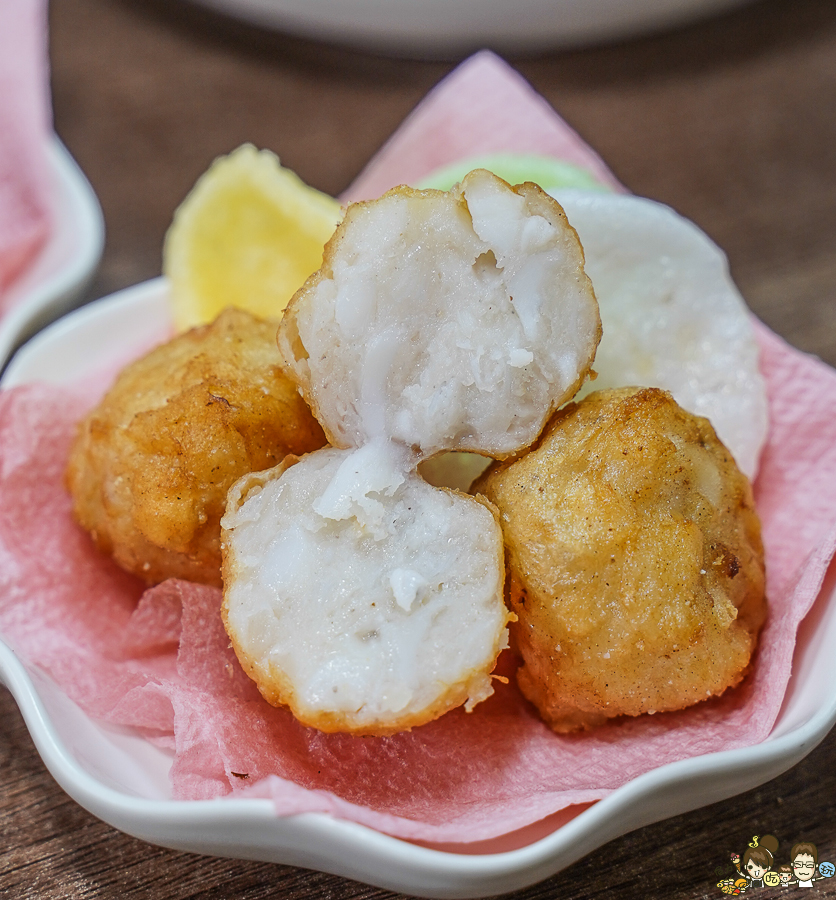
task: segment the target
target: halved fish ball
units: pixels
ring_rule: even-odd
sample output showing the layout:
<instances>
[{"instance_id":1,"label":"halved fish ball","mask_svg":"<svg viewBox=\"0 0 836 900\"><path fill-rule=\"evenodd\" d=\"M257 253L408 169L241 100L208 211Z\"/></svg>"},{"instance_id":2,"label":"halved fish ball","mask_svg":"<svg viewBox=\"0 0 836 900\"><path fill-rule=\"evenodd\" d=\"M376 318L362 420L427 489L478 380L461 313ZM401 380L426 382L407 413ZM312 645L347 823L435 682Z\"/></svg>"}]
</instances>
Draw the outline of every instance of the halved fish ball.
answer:
<instances>
[{"instance_id":1,"label":"halved fish ball","mask_svg":"<svg viewBox=\"0 0 836 900\"><path fill-rule=\"evenodd\" d=\"M463 494L430 487L418 475L405 471L392 446L372 443L356 451L322 449L287 467L245 477L232 488L224 520L224 623L240 662L270 704L287 706L301 722L324 731L341 731L367 735L394 733L429 721L464 703L468 709L492 693L490 674L507 639L508 612L503 601L503 541L494 510L486 503Z\"/></svg>"},{"instance_id":2,"label":"halved fish ball","mask_svg":"<svg viewBox=\"0 0 836 900\"><path fill-rule=\"evenodd\" d=\"M404 445L425 459L442 450L470 450L503 459L535 441L550 413L573 396L588 374L601 333L596 299L583 267L583 251L559 204L532 183L512 187L485 170L475 170L451 192L397 188L375 201L352 205L325 250L323 266L293 298L279 329L279 345L287 366L334 446L355 447L383 437Z\"/></svg>"},{"instance_id":3,"label":"halved fish ball","mask_svg":"<svg viewBox=\"0 0 836 900\"><path fill-rule=\"evenodd\" d=\"M511 631L512 642L523 658L517 683L555 731L564 732L593 727L613 717L676 710L718 694L739 682L747 670L765 614L763 546L750 486L707 420L683 411L664 390L629 388L596 392L556 413L535 448L512 463L497 464L474 486L498 506L507 552L509 602L518 619Z\"/></svg>"}]
</instances>

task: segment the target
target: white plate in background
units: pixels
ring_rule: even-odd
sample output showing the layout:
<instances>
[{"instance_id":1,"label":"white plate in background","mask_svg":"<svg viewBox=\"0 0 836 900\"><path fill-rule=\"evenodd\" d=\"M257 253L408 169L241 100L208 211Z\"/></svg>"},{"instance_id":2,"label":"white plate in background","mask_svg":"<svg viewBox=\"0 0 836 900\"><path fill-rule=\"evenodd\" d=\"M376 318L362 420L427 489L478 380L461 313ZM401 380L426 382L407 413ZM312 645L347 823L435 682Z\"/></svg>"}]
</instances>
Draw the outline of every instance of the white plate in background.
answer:
<instances>
[{"instance_id":1,"label":"white plate in background","mask_svg":"<svg viewBox=\"0 0 836 900\"><path fill-rule=\"evenodd\" d=\"M412 895L445 898L482 897L519 889L548 877L616 837L643 826L739 794L781 774L808 754L836 722L836 578L834 569L800 630L787 694L772 734L758 745L687 759L650 771L573 816L560 814L510 835L473 845L422 846L317 812L278 818L270 801L255 799L173 801L167 775L172 757L131 731L96 722L84 713L45 674L29 666L0 641L0 678L14 694L41 757L62 788L87 810L119 830L158 845L196 853L294 865L325 871ZM166 280L160 277L87 305L43 330L16 355L0 383L5 388L41 379L56 384L85 377L116 360L114 343L122 356L170 332Z\"/></svg>"},{"instance_id":2,"label":"white plate in background","mask_svg":"<svg viewBox=\"0 0 836 900\"><path fill-rule=\"evenodd\" d=\"M8 288L8 310L0 319L0 371L17 347L43 327L75 306L91 280L100 260L104 243L104 221L98 200L88 181L63 144L55 136L48 148L48 161L52 183L51 200L52 221L50 234L43 248L22 274Z\"/></svg>"},{"instance_id":3,"label":"white plate in background","mask_svg":"<svg viewBox=\"0 0 836 900\"><path fill-rule=\"evenodd\" d=\"M459 55L485 48L508 52L531 52L617 40L680 25L742 5L751 0L192 0L223 13L261 27L284 31L298 36L397 54L432 57Z\"/></svg>"}]
</instances>

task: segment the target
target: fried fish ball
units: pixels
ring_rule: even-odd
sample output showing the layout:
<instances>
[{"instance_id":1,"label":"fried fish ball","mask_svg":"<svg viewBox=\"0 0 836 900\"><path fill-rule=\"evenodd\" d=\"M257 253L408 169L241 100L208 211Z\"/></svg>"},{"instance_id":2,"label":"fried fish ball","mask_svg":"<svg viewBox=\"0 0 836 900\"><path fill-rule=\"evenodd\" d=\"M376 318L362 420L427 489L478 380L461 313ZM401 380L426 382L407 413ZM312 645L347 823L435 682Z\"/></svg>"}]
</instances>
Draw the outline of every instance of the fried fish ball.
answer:
<instances>
[{"instance_id":1,"label":"fried fish ball","mask_svg":"<svg viewBox=\"0 0 836 900\"><path fill-rule=\"evenodd\" d=\"M507 595L519 621L512 626L512 641L522 658L518 685L556 732L593 728L613 717L676 710L718 694L739 682L747 671L766 612L764 563L759 521L748 482L708 422L681 409L667 392L654 388L599 391L557 412L533 450L517 460L496 465L473 486L499 507L506 549Z\"/></svg>"},{"instance_id":2,"label":"fried fish ball","mask_svg":"<svg viewBox=\"0 0 836 900\"><path fill-rule=\"evenodd\" d=\"M415 448L424 460L444 450L468 450L503 459L535 441L551 412L572 397L589 374L602 329L592 284L585 273L583 250L560 205L533 183L511 186L485 170L473 170L450 192L397 187L376 200L351 205L325 249L322 268L295 294L280 324L278 340L289 374L298 384L333 445L346 448L384 437Z\"/></svg>"},{"instance_id":3,"label":"fried fish ball","mask_svg":"<svg viewBox=\"0 0 836 900\"><path fill-rule=\"evenodd\" d=\"M462 704L469 709L492 694L491 673L500 650L507 646L508 612L503 601L503 543L495 509L480 498L432 487L413 472L404 471L391 444L371 444L357 450L322 449L290 465L291 458L271 471L244 476L231 490L224 519L224 623L238 658L265 698L274 705L287 706L302 723L326 731L384 736L423 724Z\"/></svg>"},{"instance_id":4,"label":"fried fish ball","mask_svg":"<svg viewBox=\"0 0 836 900\"><path fill-rule=\"evenodd\" d=\"M151 584L175 577L216 585L221 585L220 524L229 487L243 474L276 466L288 453L301 454L323 446L324 434L290 380L281 371L275 337L277 325L230 308L212 323L182 334L125 368L101 403L80 423L66 470L66 482L72 498L75 516L101 550L112 555L118 564Z\"/></svg>"},{"instance_id":5,"label":"fried fish ball","mask_svg":"<svg viewBox=\"0 0 836 900\"><path fill-rule=\"evenodd\" d=\"M572 396L588 374L601 331L595 294L583 270L583 251L560 206L534 185L512 187L486 171L476 170L451 193L397 188L377 200L350 206L323 256L323 266L294 296L282 320L277 339L288 373L299 385L333 445L290 466L243 478L230 492L224 520L224 623L240 662L269 702L289 707L301 722L325 731L385 735L426 723L458 706L469 709L492 694L491 673L507 639L502 536L493 507L463 493L433 487L422 478L419 463L448 448L508 456L533 442L553 409Z\"/></svg>"}]
</instances>

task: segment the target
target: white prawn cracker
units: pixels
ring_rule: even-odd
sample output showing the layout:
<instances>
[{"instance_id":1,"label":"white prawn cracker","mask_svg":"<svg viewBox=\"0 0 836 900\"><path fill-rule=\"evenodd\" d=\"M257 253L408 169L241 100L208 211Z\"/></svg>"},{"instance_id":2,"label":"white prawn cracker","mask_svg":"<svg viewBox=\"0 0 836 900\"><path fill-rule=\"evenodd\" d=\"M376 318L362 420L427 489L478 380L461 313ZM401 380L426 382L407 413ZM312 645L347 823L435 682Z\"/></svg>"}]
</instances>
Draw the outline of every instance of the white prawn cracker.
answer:
<instances>
[{"instance_id":1,"label":"white prawn cracker","mask_svg":"<svg viewBox=\"0 0 836 900\"><path fill-rule=\"evenodd\" d=\"M224 621L240 661L270 703L287 706L301 722L322 730L386 735L421 724L465 703L468 709L492 693L490 674L500 650L506 646L508 613L503 602L503 544L495 510L466 495L431 487L419 477L388 466L385 453L365 447L357 451L328 449L310 454L282 473L282 468L245 477L232 490L225 519Z\"/></svg>"},{"instance_id":2,"label":"white prawn cracker","mask_svg":"<svg viewBox=\"0 0 836 900\"><path fill-rule=\"evenodd\" d=\"M489 173L476 170L450 193L399 188L375 201L352 206L326 248L323 266L292 299L277 335L286 366L334 446L309 454L294 464L243 478L230 492L223 528L225 625L241 663L270 703L289 707L300 721L324 731L385 735L423 724L462 704L468 710L492 693L491 673L507 640L508 611L504 603L504 549L496 511L487 501L429 485L419 474L418 465L449 449L507 458L535 441L550 413L573 395L589 373L601 331L596 299L584 271L581 245L558 204L532 184L513 188Z\"/></svg>"},{"instance_id":3,"label":"white prawn cracker","mask_svg":"<svg viewBox=\"0 0 836 900\"><path fill-rule=\"evenodd\" d=\"M740 469L752 480L768 430L768 411L765 384L759 368L759 350L752 318L730 275L725 254L696 226L662 204L633 196L607 195L567 190L555 192L584 245L587 271L594 283L605 331L596 355L594 390L625 386L652 386L667 389L684 409L709 419L722 443L731 451Z\"/></svg>"},{"instance_id":4,"label":"white prawn cracker","mask_svg":"<svg viewBox=\"0 0 836 900\"><path fill-rule=\"evenodd\" d=\"M352 205L326 249L323 266L292 299L279 329L279 345L289 370L334 446L356 446L382 436L414 448L426 458L442 450L470 450L503 459L534 442L551 412L573 396L589 372L601 334L597 302L583 267L583 251L559 204L532 183L513 188L487 171L475 170L450 192L397 188L376 201Z\"/></svg>"}]
</instances>

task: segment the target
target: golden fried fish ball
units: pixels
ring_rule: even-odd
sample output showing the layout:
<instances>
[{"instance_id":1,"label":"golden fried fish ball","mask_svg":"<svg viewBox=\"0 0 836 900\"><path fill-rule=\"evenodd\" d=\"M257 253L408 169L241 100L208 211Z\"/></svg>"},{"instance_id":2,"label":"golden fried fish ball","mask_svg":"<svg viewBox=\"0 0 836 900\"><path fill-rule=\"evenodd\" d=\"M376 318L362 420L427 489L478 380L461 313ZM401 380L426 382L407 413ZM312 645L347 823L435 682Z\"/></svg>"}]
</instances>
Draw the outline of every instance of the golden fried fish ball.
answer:
<instances>
[{"instance_id":1,"label":"golden fried fish ball","mask_svg":"<svg viewBox=\"0 0 836 900\"><path fill-rule=\"evenodd\" d=\"M593 286L584 271L582 246L559 204L532 183L512 187L486 170L473 170L450 192L397 187L375 201L352 204L324 251L323 266L294 296L280 324L278 341L289 375L296 381L333 445L347 449L382 437L413 448L425 459L445 450L467 450L506 459L537 439L551 412L573 397L589 373L602 330Z\"/></svg>"},{"instance_id":2,"label":"golden fried fish ball","mask_svg":"<svg viewBox=\"0 0 836 900\"><path fill-rule=\"evenodd\" d=\"M325 442L322 430L287 377L281 372L275 339L276 325L231 308L220 315L214 323L184 333L125 368L101 403L80 423L66 472L66 482L73 499L75 517L103 551L112 555L119 565L150 583L176 577L220 586L220 523L230 485L244 474L276 466L288 453L301 454L321 447Z\"/></svg>"},{"instance_id":3,"label":"golden fried fish ball","mask_svg":"<svg viewBox=\"0 0 836 900\"><path fill-rule=\"evenodd\" d=\"M555 413L535 449L517 460L495 465L474 487L499 507L506 551L508 601L520 620L512 626L512 641L524 660L518 674L519 686L555 731L566 732L593 727L615 716L677 710L719 693L739 682L747 670L765 614L763 547L750 486L707 420L683 411L667 392L653 388L599 391Z\"/></svg>"},{"instance_id":4,"label":"golden fried fish ball","mask_svg":"<svg viewBox=\"0 0 836 900\"><path fill-rule=\"evenodd\" d=\"M503 539L493 506L465 494L430 486L418 470L419 463L451 448L509 457L534 441L553 410L573 395L588 374L601 333L597 302L583 267L583 251L560 206L532 184L512 187L484 170L475 170L452 192L394 189L377 200L351 205L323 255L323 266L292 298L276 337L287 370L309 402L333 446L268 472L243 478L230 490L224 526L224 625L241 664L269 703L287 706L302 723L323 730L382 736L424 724L459 706L469 710L492 694L492 669L507 642Z\"/></svg>"},{"instance_id":5,"label":"golden fried fish ball","mask_svg":"<svg viewBox=\"0 0 836 900\"><path fill-rule=\"evenodd\" d=\"M500 651L507 646L508 612L503 601L503 542L496 511L480 498L432 487L417 475L401 469L387 445L368 445L358 450L322 449L289 466L290 458L273 470L244 476L230 491L224 520L224 624L241 665L270 704L289 707L300 722L324 731L384 736L429 722L463 703L468 710L493 693L491 674Z\"/></svg>"}]
</instances>

